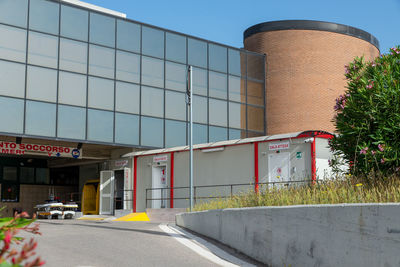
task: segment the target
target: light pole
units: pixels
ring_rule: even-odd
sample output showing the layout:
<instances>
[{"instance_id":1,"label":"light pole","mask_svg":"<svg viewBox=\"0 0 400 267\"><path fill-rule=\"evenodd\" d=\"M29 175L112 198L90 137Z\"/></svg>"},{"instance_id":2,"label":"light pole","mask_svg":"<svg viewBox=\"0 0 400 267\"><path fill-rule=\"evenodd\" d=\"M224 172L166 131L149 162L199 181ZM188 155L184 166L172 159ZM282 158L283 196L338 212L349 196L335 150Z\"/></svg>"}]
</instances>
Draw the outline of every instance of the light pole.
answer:
<instances>
[{"instance_id":1,"label":"light pole","mask_svg":"<svg viewBox=\"0 0 400 267\"><path fill-rule=\"evenodd\" d=\"M190 115L189 120L189 147L190 151L189 156L189 186L190 190L189 194L190 200L190 211L192 211L193 207L193 175L193 111L192 113L193 109L192 103L193 99L192 80L193 69L192 66L188 66L188 72L187 79L188 77L187 88L187 101L186 101L189 106L189 111Z\"/></svg>"}]
</instances>

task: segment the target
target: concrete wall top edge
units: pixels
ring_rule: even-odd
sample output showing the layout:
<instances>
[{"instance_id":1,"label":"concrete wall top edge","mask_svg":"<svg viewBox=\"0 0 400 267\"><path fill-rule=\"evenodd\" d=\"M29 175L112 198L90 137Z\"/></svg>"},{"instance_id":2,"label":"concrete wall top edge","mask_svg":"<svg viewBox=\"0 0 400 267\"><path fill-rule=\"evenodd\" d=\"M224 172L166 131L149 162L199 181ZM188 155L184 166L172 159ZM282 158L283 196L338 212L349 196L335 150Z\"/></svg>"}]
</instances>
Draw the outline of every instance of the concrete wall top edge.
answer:
<instances>
[{"instance_id":1,"label":"concrete wall top edge","mask_svg":"<svg viewBox=\"0 0 400 267\"><path fill-rule=\"evenodd\" d=\"M279 21L273 21L261 23L254 25L250 27L244 31L244 39L245 39L255 34L263 32L275 31L284 30L310 30L325 31L337 33L347 35L361 39L366 41L372 44L379 50L379 42L377 38L371 34L363 30L350 26L336 23L320 21L308 20L283 20Z\"/></svg>"},{"instance_id":2,"label":"concrete wall top edge","mask_svg":"<svg viewBox=\"0 0 400 267\"><path fill-rule=\"evenodd\" d=\"M211 210L200 211L186 212L180 213L176 215L191 214L210 212L215 212L234 211L249 210L272 209L289 209L308 208L312 208L335 207L366 207L385 206L389 206L400 207L400 203L390 202L392 203L352 203L330 204L323 204L301 205L279 206L265 206L253 207L235 208L231 208Z\"/></svg>"}]
</instances>

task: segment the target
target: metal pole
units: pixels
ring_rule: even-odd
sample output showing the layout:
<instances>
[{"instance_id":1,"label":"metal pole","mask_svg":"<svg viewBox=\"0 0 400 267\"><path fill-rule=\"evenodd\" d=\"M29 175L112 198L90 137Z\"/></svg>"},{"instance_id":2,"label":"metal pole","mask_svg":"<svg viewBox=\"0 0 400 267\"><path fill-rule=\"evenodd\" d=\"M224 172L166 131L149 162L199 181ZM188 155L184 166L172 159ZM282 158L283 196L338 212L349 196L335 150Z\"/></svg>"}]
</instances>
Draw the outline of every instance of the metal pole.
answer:
<instances>
[{"instance_id":1,"label":"metal pole","mask_svg":"<svg viewBox=\"0 0 400 267\"><path fill-rule=\"evenodd\" d=\"M189 139L190 153L190 181L189 186L190 184L190 211L192 211L194 202L193 199L194 192L193 191L193 104L192 106L193 99L192 80L193 74L192 76L193 70L192 66L189 66L189 70L190 78L189 76L190 82L189 96L190 116L190 135Z\"/></svg>"}]
</instances>

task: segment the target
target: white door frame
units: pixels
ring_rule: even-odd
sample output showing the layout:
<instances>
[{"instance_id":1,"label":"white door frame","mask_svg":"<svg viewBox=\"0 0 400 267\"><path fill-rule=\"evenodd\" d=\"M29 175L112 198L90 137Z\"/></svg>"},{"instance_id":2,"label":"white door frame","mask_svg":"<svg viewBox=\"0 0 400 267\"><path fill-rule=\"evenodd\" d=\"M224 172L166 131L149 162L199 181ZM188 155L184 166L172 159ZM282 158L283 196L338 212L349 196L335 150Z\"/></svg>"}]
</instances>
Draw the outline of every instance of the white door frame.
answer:
<instances>
[{"instance_id":1,"label":"white door frame","mask_svg":"<svg viewBox=\"0 0 400 267\"><path fill-rule=\"evenodd\" d=\"M114 171L112 170L109 170L105 171L100 171L100 182L99 187L100 185L99 195L100 193L99 199L100 205L99 210L99 214L104 215L113 215L114 211ZM110 193L103 193L104 188L109 185L110 187ZM105 174L109 174L110 176L105 182L103 178ZM108 203L104 202L103 198L109 198L109 202ZM103 208L109 208L109 211L103 211Z\"/></svg>"},{"instance_id":2,"label":"white door frame","mask_svg":"<svg viewBox=\"0 0 400 267\"><path fill-rule=\"evenodd\" d=\"M168 173L167 164L163 164L157 165L153 165L152 168L152 188L164 188L167 187L168 183ZM166 208L167 206L167 202L165 199L163 200L152 200L151 203L151 207L154 208ZM162 190L151 190L152 192L152 196L151 198L166 198L167 196L166 190ZM159 179L159 184L156 180L161 178L160 176L156 177L155 169L161 169L163 166L165 170L165 182L163 185L160 180Z\"/></svg>"},{"instance_id":3,"label":"white door frame","mask_svg":"<svg viewBox=\"0 0 400 267\"><path fill-rule=\"evenodd\" d=\"M278 154L274 153L275 154L269 154L268 159L268 180L271 184L272 183L277 179L274 179L273 175L274 177L273 169L274 171L275 166L272 166L272 162L271 157L275 156L279 156L277 155L284 157L284 156L287 157L287 164L285 164L287 167L287 178L285 177L281 177L279 181L280 182L285 182L285 181L289 182L290 180L290 152L282 152ZM276 184L279 186L284 185L283 183L281 184ZM287 179L284 179L285 178Z\"/></svg>"}]
</instances>

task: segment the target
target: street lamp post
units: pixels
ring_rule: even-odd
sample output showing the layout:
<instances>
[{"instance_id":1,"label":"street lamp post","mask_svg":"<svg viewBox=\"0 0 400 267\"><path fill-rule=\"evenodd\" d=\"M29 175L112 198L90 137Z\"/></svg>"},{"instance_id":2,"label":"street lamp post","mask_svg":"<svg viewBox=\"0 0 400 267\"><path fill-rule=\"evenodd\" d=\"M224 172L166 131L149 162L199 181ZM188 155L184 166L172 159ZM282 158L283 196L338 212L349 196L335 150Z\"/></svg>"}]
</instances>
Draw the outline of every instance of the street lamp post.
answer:
<instances>
[{"instance_id":1,"label":"street lamp post","mask_svg":"<svg viewBox=\"0 0 400 267\"><path fill-rule=\"evenodd\" d=\"M189 120L189 146L190 150L189 157L189 186L190 190L189 194L190 200L190 211L192 211L193 207L193 195L194 197L193 188L193 108L192 103L193 99L192 80L192 76L193 70L192 66L188 66L188 70L187 97L187 103L189 106L189 111L190 115Z\"/></svg>"}]
</instances>

